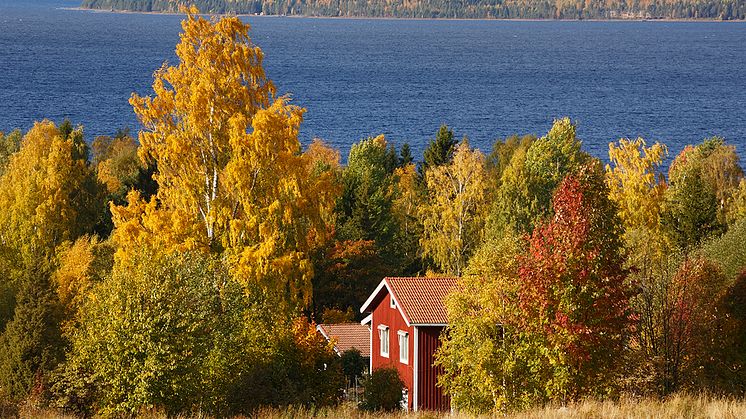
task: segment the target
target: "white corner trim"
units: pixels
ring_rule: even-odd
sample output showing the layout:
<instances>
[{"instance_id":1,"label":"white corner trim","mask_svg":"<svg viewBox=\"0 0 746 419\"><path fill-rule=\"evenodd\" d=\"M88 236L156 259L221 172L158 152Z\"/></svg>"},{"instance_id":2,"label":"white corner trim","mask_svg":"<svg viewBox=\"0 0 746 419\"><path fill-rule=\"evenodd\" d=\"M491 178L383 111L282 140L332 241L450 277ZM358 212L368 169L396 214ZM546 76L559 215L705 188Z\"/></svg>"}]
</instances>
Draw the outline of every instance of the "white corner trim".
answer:
<instances>
[{"instance_id":1,"label":"white corner trim","mask_svg":"<svg viewBox=\"0 0 746 419\"><path fill-rule=\"evenodd\" d=\"M418 327L414 325L413 330L413 346L414 344L413 353L413 358L412 362L413 368L413 390L412 392L413 410L416 411L418 410L418 389L419 385L418 380L418 351Z\"/></svg>"},{"instance_id":2,"label":"white corner trim","mask_svg":"<svg viewBox=\"0 0 746 419\"><path fill-rule=\"evenodd\" d=\"M361 320L360 324L363 325L372 324L372 313Z\"/></svg>"},{"instance_id":3,"label":"white corner trim","mask_svg":"<svg viewBox=\"0 0 746 419\"><path fill-rule=\"evenodd\" d=\"M362 306L360 310L361 314L362 313L366 312L369 306L372 302L373 300L379 293L383 288L384 286L388 287L387 286L385 279L379 283L379 284Z\"/></svg>"}]
</instances>

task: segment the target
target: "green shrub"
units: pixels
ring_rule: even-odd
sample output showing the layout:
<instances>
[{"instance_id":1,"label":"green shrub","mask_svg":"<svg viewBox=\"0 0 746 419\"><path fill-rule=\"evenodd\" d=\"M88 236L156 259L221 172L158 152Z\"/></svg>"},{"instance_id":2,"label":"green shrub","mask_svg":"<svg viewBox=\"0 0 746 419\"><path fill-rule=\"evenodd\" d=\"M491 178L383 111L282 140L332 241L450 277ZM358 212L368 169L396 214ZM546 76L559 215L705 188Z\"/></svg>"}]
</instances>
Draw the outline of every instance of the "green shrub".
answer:
<instances>
[{"instance_id":1,"label":"green shrub","mask_svg":"<svg viewBox=\"0 0 746 419\"><path fill-rule=\"evenodd\" d=\"M342 353L341 358L342 370L348 382L354 382L355 379L363 375L367 362L362 356L360 351L356 348L352 348Z\"/></svg>"},{"instance_id":2,"label":"green shrub","mask_svg":"<svg viewBox=\"0 0 746 419\"><path fill-rule=\"evenodd\" d=\"M734 281L740 272L746 269L746 218L743 218L732 225L726 233L719 237L710 240L703 244L701 251L704 256L718 263L722 268L725 275L730 281Z\"/></svg>"},{"instance_id":3,"label":"green shrub","mask_svg":"<svg viewBox=\"0 0 746 419\"><path fill-rule=\"evenodd\" d=\"M396 368L392 367L387 367L376 370L365 379L364 384L364 399L360 407L365 410L374 411L395 411L400 409L403 399L403 392L404 384L400 377Z\"/></svg>"}]
</instances>

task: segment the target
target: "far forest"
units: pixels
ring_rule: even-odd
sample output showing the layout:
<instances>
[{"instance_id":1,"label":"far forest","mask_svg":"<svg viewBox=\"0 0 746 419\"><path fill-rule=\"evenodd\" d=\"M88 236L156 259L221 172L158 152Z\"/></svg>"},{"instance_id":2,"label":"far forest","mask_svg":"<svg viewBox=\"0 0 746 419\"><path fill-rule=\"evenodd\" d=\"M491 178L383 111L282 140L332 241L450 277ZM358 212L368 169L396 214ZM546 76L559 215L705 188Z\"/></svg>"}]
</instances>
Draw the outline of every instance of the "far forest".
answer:
<instances>
[{"instance_id":1,"label":"far forest","mask_svg":"<svg viewBox=\"0 0 746 419\"><path fill-rule=\"evenodd\" d=\"M559 0L553 2L541 0L480 0L464 2L453 0L406 1L400 0L391 1L373 0L362 1L326 0L197 0L190 2L203 13L220 14L253 14L307 16L429 18L457 18L542 19L698 19L743 20L746 16L746 0L645 0L639 1L609 0L599 1ZM147 12L178 12L181 3L169 0L83 0L81 7L92 9Z\"/></svg>"}]
</instances>

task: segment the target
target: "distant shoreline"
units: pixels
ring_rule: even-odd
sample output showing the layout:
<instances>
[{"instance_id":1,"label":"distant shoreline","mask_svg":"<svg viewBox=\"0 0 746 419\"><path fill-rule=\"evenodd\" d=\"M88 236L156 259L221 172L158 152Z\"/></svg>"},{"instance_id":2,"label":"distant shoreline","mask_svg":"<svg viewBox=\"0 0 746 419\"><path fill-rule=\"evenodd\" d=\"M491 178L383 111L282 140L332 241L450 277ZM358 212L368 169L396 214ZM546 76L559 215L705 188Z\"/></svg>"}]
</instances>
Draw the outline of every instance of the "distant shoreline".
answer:
<instances>
[{"instance_id":1,"label":"distant shoreline","mask_svg":"<svg viewBox=\"0 0 746 419\"><path fill-rule=\"evenodd\" d=\"M742 23L746 22L744 19L739 20L735 19L727 20L708 18L684 19L686 18L632 18L626 19L622 18L604 19L592 18L594 19L569 19L533 18L453 18L449 17L437 18L408 17L356 16L329 16L307 15L234 14L239 17L297 18L320 19L374 20L395 20L426 21L499 21L532 22L708 22L731 23ZM61 7L60 10L81 11L96 13L127 14L154 15L165 15L182 16L186 14L180 12L152 11L112 10L77 7ZM234 15L231 13L215 14L207 13L200 13L203 15L217 16Z\"/></svg>"}]
</instances>

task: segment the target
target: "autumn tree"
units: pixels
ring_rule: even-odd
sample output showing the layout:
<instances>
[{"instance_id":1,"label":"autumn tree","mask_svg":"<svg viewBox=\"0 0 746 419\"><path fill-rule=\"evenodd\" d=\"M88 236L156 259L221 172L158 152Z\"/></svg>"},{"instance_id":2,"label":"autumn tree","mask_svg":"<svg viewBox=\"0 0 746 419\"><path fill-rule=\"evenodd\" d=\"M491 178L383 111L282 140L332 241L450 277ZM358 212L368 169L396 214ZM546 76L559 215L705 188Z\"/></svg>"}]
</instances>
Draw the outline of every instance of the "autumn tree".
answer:
<instances>
[{"instance_id":1,"label":"autumn tree","mask_svg":"<svg viewBox=\"0 0 746 419\"><path fill-rule=\"evenodd\" d=\"M236 140L234 132L242 136L249 130L254 115L271 104L276 90L262 68L263 52L251 42L248 34L249 26L234 17L211 21L197 16L197 10L192 7L182 25L182 32L176 50L179 65L173 66L164 65L154 73L154 97L141 97L134 93L130 101L138 118L145 128L139 135L140 154L144 161L156 161L159 169L155 176L160 188L158 198L166 206L193 216L200 224L201 237L195 238L209 247L220 242L228 228L224 212L230 213L232 206L223 183L225 167L233 156Z\"/></svg>"},{"instance_id":2,"label":"autumn tree","mask_svg":"<svg viewBox=\"0 0 746 419\"><path fill-rule=\"evenodd\" d=\"M310 176L312 160L303 156L298 135L304 109L289 104L286 97L275 98L275 88L262 69L263 54L248 36L249 26L233 16L209 21L196 15L196 9L191 9L182 24L181 42L177 46L178 66L164 66L154 74L153 97L132 96L130 101L145 129L139 133L140 156L144 163L155 164L158 193L147 203L136 193L130 193L127 205L112 209L120 255L127 253L127 246L154 245L164 251L196 249L221 253L231 262L235 278L243 284L260 283L263 290L292 305L310 303L312 269L309 252L325 239L329 231L325 218L336 199L335 189L327 176Z\"/></svg>"},{"instance_id":3,"label":"autumn tree","mask_svg":"<svg viewBox=\"0 0 746 419\"><path fill-rule=\"evenodd\" d=\"M715 196L716 202L717 222L722 225L733 219L734 206L739 184L744 177L744 173L739 163L739 159L734 146L726 144L723 138L716 137L706 139L698 145L685 147L672 163L669 172L669 182L674 189L680 185L685 188L689 183L689 179L693 177L699 177L703 183Z\"/></svg>"},{"instance_id":4,"label":"autumn tree","mask_svg":"<svg viewBox=\"0 0 746 419\"><path fill-rule=\"evenodd\" d=\"M50 306L57 304L49 295L56 296L49 277L58 264L56 256L60 245L91 231L98 221L102 210L98 186L87 160L88 154L81 128L74 129L68 121L59 128L50 121L37 122L26 134L10 157L0 180L0 281L0 326L12 325L16 332L38 327L39 317L57 309ZM29 365L17 365L13 368L34 370L34 359L20 355L16 360L22 363L28 361ZM27 347L22 351L40 352L47 351L43 346ZM45 345L42 340L25 341L33 345ZM28 384L23 377L15 377L21 381L21 388ZM48 327L59 327L59 322L51 322ZM29 298L22 298L25 292ZM28 315L19 317L19 313ZM24 307L15 304L29 305Z\"/></svg>"},{"instance_id":5,"label":"autumn tree","mask_svg":"<svg viewBox=\"0 0 746 419\"><path fill-rule=\"evenodd\" d=\"M426 199L426 192L422 180L414 163L409 163L395 169L393 174L392 191L392 203L391 210L398 227L395 237L396 246L402 258L402 266L405 274L412 274L421 270L421 252L419 242L423 232L422 221L419 216L420 210Z\"/></svg>"},{"instance_id":6,"label":"autumn tree","mask_svg":"<svg viewBox=\"0 0 746 419\"><path fill-rule=\"evenodd\" d=\"M103 199L107 205L105 215L95 233L102 237L108 237L113 229L112 217L109 204L122 205L126 203L127 195L130 191L135 190L142 194L143 199L148 200L157 191L157 184L153 178L155 163L148 167L143 164L138 155L138 144L126 131L119 133L113 137L107 136L100 136L95 138L91 145L92 151L91 163L98 181L104 190L104 195Z\"/></svg>"},{"instance_id":7,"label":"autumn tree","mask_svg":"<svg viewBox=\"0 0 746 419\"><path fill-rule=\"evenodd\" d=\"M584 167L561 182L553 199L554 216L547 222L539 225L531 235L529 252L520 259L519 275L521 283L518 294L524 329L541 349L537 361L541 366L537 374L545 380L543 384L544 393L551 399L565 401L596 393L603 393L613 384L615 371L630 335L633 317L629 303L634 291L626 281L627 271L623 268L624 260L621 222L618 217L616 207L609 198L600 163L595 162Z\"/></svg>"},{"instance_id":8,"label":"autumn tree","mask_svg":"<svg viewBox=\"0 0 746 419\"><path fill-rule=\"evenodd\" d=\"M513 158L516 154L521 152L525 153L531 145L537 138L532 135L525 135L523 136L513 135L504 139L499 139L495 141L491 152L487 157L487 166L491 184L495 182L495 189L500 186L503 174L510 165Z\"/></svg>"},{"instance_id":9,"label":"autumn tree","mask_svg":"<svg viewBox=\"0 0 746 419\"><path fill-rule=\"evenodd\" d=\"M462 141L457 147L451 162L440 166L434 166L427 170L426 175L428 198L421 211L424 229L421 244L424 256L431 257L441 272L460 276L469 258L479 244L484 221L485 185L485 158L481 152L470 147L467 141Z\"/></svg>"},{"instance_id":10,"label":"autumn tree","mask_svg":"<svg viewBox=\"0 0 746 419\"><path fill-rule=\"evenodd\" d=\"M499 186L490 216L489 224L495 229L509 228L518 233L530 233L538 222L551 215L552 194L564 177L575 172L589 160L589 155L581 150L581 142L576 136L576 128L567 117L555 121L547 135L535 141L528 140L515 147L510 153L510 163L502 169Z\"/></svg>"},{"instance_id":11,"label":"autumn tree","mask_svg":"<svg viewBox=\"0 0 746 419\"><path fill-rule=\"evenodd\" d=\"M619 206L619 215L627 230L643 228L653 233L658 231L660 214L666 185L663 175L658 171L667 152L667 146L657 143L648 148L642 138L631 140L622 138L618 141L618 145L614 143L609 143L609 157L612 165L606 165L606 177L609 188L610 198Z\"/></svg>"},{"instance_id":12,"label":"autumn tree","mask_svg":"<svg viewBox=\"0 0 746 419\"><path fill-rule=\"evenodd\" d=\"M616 143L609 143L609 156L611 164L606 166L606 182L609 188L609 197L617 206L624 228L624 235L629 266L635 269L634 276L644 283L651 274L654 267L669 250L670 246L662 229L661 218L664 209L667 186L664 176L659 170L667 151L666 146L658 143L648 147L642 138L632 140L623 138Z\"/></svg>"},{"instance_id":13,"label":"autumn tree","mask_svg":"<svg viewBox=\"0 0 746 419\"><path fill-rule=\"evenodd\" d=\"M75 242L65 242L58 248L58 266L51 278L64 314L63 323L63 331L67 331L78 322L78 312L96 284L101 282L112 270L114 249L110 241L103 242L96 236L86 236L79 237Z\"/></svg>"},{"instance_id":14,"label":"autumn tree","mask_svg":"<svg viewBox=\"0 0 746 419\"><path fill-rule=\"evenodd\" d=\"M81 235L90 232L99 219L101 204L97 183L87 161L88 153L81 129L72 130L65 135L50 121L37 122L24 137L19 151L12 155L5 172L0 179L0 206L3 210L0 214L0 241L19 255L25 266L47 263L51 271L51 263L43 261L52 261L56 247L67 240L74 240Z\"/></svg>"},{"instance_id":15,"label":"autumn tree","mask_svg":"<svg viewBox=\"0 0 746 419\"><path fill-rule=\"evenodd\" d=\"M530 366L531 362L528 353L532 347L525 341L520 322L520 313L518 305L518 257L524 249L523 239L508 233L502 237L487 240L475 253L457 287L446 300L449 322L442 344L436 355L437 365L442 366L444 372L439 378L439 384L451 397L451 403L459 410L477 414L505 412L521 408L537 401L540 388Z\"/></svg>"}]
</instances>

